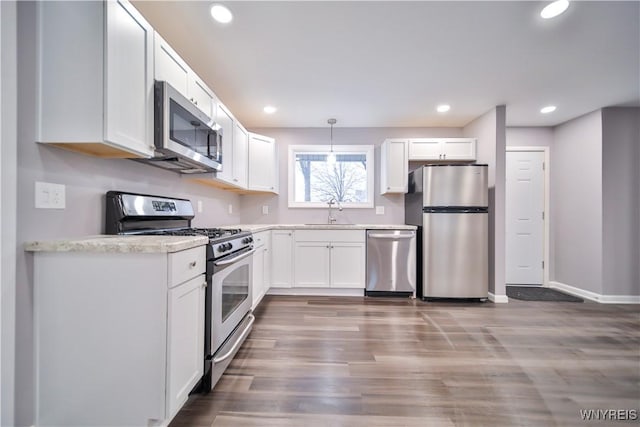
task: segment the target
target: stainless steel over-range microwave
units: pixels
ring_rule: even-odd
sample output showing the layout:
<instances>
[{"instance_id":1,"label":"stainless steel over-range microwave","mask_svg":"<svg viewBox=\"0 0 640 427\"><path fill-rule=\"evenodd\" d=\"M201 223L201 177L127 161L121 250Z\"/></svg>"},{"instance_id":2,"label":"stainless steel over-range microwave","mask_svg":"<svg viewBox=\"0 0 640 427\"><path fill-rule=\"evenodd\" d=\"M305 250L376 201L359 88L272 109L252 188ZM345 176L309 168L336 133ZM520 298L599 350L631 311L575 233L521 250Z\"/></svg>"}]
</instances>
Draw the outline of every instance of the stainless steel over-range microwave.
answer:
<instances>
[{"instance_id":1,"label":"stainless steel over-range microwave","mask_svg":"<svg viewBox=\"0 0 640 427\"><path fill-rule=\"evenodd\" d=\"M139 160L160 167L182 173L216 172L222 170L222 129L196 106L169 84L165 81L156 81L154 88L154 140L156 153L153 158Z\"/></svg>"}]
</instances>

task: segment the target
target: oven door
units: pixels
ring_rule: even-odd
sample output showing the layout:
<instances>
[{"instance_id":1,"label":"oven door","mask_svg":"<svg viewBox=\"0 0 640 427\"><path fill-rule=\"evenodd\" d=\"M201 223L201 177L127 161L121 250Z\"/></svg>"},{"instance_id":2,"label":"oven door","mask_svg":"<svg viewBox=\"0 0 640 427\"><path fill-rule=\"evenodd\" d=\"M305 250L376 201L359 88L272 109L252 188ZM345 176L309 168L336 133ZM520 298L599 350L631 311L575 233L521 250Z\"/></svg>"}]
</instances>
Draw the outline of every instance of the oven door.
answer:
<instances>
[{"instance_id":1,"label":"oven door","mask_svg":"<svg viewBox=\"0 0 640 427\"><path fill-rule=\"evenodd\" d=\"M213 356L240 323L246 314L250 312L252 299L251 283L252 279L252 255L255 249L249 249L241 253L236 253L220 259L213 261L213 271L211 291L212 300L211 325L211 343L210 354Z\"/></svg>"}]
</instances>

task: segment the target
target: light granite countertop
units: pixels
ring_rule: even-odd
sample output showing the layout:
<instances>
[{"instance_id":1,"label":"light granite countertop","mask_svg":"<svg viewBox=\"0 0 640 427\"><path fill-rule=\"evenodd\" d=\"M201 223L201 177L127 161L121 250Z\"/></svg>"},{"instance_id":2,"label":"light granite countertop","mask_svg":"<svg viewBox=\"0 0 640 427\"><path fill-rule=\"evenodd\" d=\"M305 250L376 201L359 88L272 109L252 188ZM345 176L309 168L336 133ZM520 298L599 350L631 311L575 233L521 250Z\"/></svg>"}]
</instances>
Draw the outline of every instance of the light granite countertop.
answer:
<instances>
[{"instance_id":1,"label":"light granite countertop","mask_svg":"<svg viewBox=\"0 0 640 427\"><path fill-rule=\"evenodd\" d=\"M127 236L111 235L98 235L74 239L26 242L24 247L25 251L34 252L86 252L109 253L167 253L176 252L208 244L208 238L204 236L145 236L131 235Z\"/></svg>"},{"instance_id":2,"label":"light granite countertop","mask_svg":"<svg viewBox=\"0 0 640 427\"><path fill-rule=\"evenodd\" d=\"M170 253L188 249L208 243L208 238L203 236L153 236L131 235L126 236L114 235L98 235L79 238L44 241L25 242L24 250L30 252L86 252L109 253ZM284 229L311 230L365 230L369 229L388 230L415 230L416 226L400 224L235 224L221 227L225 228L237 228L253 232Z\"/></svg>"},{"instance_id":3,"label":"light granite countertop","mask_svg":"<svg viewBox=\"0 0 640 427\"><path fill-rule=\"evenodd\" d=\"M237 228L248 231L255 232L271 230L287 229L312 230L316 229L325 230L365 230L369 229L386 230L416 230L417 227L412 225L398 224L238 224L234 225L224 226L221 228Z\"/></svg>"}]
</instances>

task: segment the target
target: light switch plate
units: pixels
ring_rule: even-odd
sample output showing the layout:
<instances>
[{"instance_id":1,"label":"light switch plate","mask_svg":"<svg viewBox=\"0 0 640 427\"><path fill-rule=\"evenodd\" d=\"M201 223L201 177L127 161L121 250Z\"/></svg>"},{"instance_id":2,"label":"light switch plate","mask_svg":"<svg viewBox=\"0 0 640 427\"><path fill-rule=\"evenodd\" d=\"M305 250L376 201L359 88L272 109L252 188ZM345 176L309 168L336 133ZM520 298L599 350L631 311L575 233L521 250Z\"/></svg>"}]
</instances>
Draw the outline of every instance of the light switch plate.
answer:
<instances>
[{"instance_id":1,"label":"light switch plate","mask_svg":"<svg viewBox=\"0 0 640 427\"><path fill-rule=\"evenodd\" d=\"M262 208L262 213L263 215L267 215L269 212L269 206L267 205L263 205Z\"/></svg>"},{"instance_id":2,"label":"light switch plate","mask_svg":"<svg viewBox=\"0 0 640 427\"><path fill-rule=\"evenodd\" d=\"M203 204L202 200L198 200L197 203L197 211L198 213L202 213L203 211Z\"/></svg>"},{"instance_id":3,"label":"light switch plate","mask_svg":"<svg viewBox=\"0 0 640 427\"><path fill-rule=\"evenodd\" d=\"M57 184L35 181L35 207L39 209L65 209L66 203L65 185L61 184Z\"/></svg>"},{"instance_id":4,"label":"light switch plate","mask_svg":"<svg viewBox=\"0 0 640 427\"><path fill-rule=\"evenodd\" d=\"M233 214L233 206L232 204L228 204L228 214Z\"/></svg>"},{"instance_id":5,"label":"light switch plate","mask_svg":"<svg viewBox=\"0 0 640 427\"><path fill-rule=\"evenodd\" d=\"M384 215L385 211L385 210L384 206L376 206L376 215Z\"/></svg>"}]
</instances>

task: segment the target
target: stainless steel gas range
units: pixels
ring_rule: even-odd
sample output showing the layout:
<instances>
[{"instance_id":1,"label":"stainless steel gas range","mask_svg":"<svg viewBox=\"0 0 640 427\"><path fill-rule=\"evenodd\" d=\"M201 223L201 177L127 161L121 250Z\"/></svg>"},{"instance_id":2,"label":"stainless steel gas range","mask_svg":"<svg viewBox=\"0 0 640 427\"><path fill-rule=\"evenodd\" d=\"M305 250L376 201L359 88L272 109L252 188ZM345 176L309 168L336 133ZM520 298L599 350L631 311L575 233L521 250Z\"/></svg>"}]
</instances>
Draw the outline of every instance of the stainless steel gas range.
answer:
<instances>
[{"instance_id":1,"label":"stainless steel gas range","mask_svg":"<svg viewBox=\"0 0 640 427\"><path fill-rule=\"evenodd\" d=\"M252 293L251 295L253 240L251 232L234 229L206 228L191 228L191 221L194 217L193 207L190 200L140 194L111 191L106 194L106 215L105 228L107 234L134 235L204 235L209 237L209 242L206 246L206 279L207 283L205 303L204 376L194 390L201 392L208 392L213 388L250 332L255 319L251 311Z\"/></svg>"}]
</instances>

